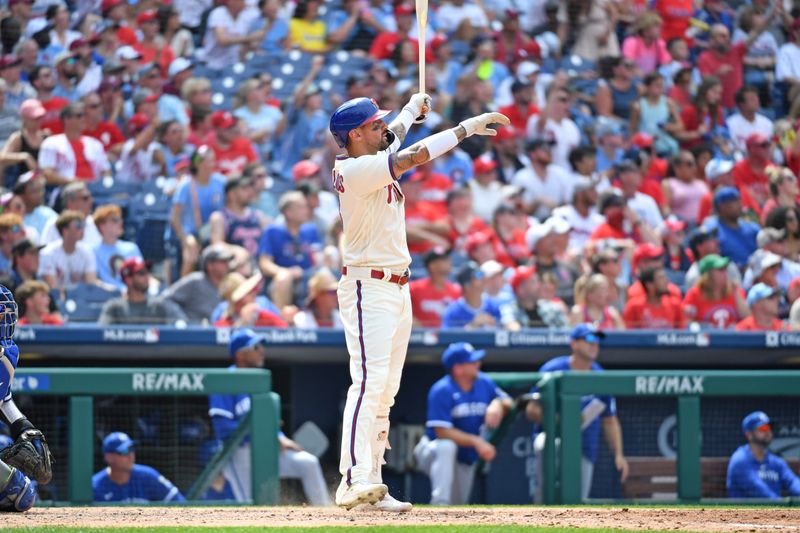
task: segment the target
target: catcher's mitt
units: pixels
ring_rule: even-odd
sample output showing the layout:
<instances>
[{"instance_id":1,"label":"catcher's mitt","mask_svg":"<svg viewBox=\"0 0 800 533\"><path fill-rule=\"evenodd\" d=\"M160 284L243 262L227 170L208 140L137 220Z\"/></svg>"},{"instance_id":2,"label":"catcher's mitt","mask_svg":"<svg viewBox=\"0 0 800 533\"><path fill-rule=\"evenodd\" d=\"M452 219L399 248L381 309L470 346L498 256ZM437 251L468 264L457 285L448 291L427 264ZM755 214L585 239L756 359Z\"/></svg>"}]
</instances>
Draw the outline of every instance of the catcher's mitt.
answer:
<instances>
[{"instance_id":1,"label":"catcher's mitt","mask_svg":"<svg viewBox=\"0 0 800 533\"><path fill-rule=\"evenodd\" d=\"M40 484L48 484L52 478L52 466L53 458L42 432L36 429L28 429L19 435L15 443L0 451L0 459L7 464L20 470L29 477L34 479Z\"/></svg>"}]
</instances>

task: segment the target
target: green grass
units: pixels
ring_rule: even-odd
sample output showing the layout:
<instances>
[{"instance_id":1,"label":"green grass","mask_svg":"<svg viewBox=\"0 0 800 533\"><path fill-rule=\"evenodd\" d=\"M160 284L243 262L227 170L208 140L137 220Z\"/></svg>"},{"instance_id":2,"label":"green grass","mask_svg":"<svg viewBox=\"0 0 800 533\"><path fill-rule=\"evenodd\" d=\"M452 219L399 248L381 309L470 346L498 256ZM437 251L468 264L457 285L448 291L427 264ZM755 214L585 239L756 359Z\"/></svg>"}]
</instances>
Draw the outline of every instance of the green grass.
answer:
<instances>
[{"instance_id":1,"label":"green grass","mask_svg":"<svg viewBox=\"0 0 800 533\"><path fill-rule=\"evenodd\" d=\"M378 533L426 533L430 532L453 533L552 533L559 531L582 533L634 533L633 530L614 529L580 528L550 528L530 526L506 525L454 525L450 526L421 525L417 526L399 526L341 527L332 526L312 527L172 527L137 528L124 527L118 528L90 528L56 527L12 528L6 531L25 533L99 533L103 532L124 533L141 533L145 531L160 533L282 533L320 533L330 531L337 533L343 533L348 531ZM648 533L660 533L655 531Z\"/></svg>"}]
</instances>

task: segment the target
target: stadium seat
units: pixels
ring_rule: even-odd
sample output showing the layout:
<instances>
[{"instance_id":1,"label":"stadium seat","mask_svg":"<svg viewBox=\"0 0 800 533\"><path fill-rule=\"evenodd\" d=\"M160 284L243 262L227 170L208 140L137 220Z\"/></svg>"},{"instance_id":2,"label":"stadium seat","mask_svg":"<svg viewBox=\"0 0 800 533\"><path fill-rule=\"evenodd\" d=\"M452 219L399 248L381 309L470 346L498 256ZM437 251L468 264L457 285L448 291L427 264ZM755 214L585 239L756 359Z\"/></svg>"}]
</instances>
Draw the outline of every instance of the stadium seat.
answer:
<instances>
[{"instance_id":1,"label":"stadium seat","mask_svg":"<svg viewBox=\"0 0 800 533\"><path fill-rule=\"evenodd\" d=\"M63 306L66 316L70 322L96 322L100 315L102 308L106 301L121 295L121 291L108 291L96 285L90 284L79 284L74 287L65 290L64 304Z\"/></svg>"}]
</instances>

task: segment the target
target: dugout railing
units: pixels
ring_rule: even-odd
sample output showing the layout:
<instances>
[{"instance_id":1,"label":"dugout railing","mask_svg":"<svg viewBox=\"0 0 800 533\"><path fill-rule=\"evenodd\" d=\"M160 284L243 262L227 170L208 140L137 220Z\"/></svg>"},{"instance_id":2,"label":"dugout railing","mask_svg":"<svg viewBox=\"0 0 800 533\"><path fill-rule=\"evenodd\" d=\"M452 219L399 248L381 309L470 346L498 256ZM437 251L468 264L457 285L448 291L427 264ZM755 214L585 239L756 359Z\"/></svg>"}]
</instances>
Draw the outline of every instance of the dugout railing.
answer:
<instances>
[{"instance_id":1,"label":"dugout railing","mask_svg":"<svg viewBox=\"0 0 800 533\"><path fill-rule=\"evenodd\" d=\"M97 396L137 396L158 397L207 396L211 394L248 394L251 400L251 410L244 422L249 428L240 428L203 470L199 477L200 486L204 484L245 434L250 438L252 454L252 484L253 504L277 504L279 494L278 455L278 434L280 410L280 399L272 390L272 376L268 370L254 369L237 369L235 373L227 369L197 369L187 368L165 369L135 368L106 369L96 368L37 368L16 370L12 389L16 398L28 396L62 396L68 398L67 415L66 455L67 498L70 503L85 504L93 501L91 477L94 473L96 449L102 436L95 433L94 404ZM51 447L60 445L55 435L50 435Z\"/></svg>"},{"instance_id":2,"label":"dugout railing","mask_svg":"<svg viewBox=\"0 0 800 533\"><path fill-rule=\"evenodd\" d=\"M677 503L694 503L712 501L702 497L701 440L701 401L705 398L734 398L779 397L796 399L800 410L800 371L629 371L530 373L487 373L500 387L519 390L537 386L542 407L542 427L545 434L542 469L543 497L545 504L581 504L581 461L582 449L581 426L581 398L586 395L608 395L641 399L657 397L674 399L676 403L676 419ZM505 430L513 420L507 420L492 437L493 443L501 440ZM514 407L511 419L524 411L524 407ZM796 499L787 499L782 503L797 504ZM561 443L556 446L557 437Z\"/></svg>"}]
</instances>

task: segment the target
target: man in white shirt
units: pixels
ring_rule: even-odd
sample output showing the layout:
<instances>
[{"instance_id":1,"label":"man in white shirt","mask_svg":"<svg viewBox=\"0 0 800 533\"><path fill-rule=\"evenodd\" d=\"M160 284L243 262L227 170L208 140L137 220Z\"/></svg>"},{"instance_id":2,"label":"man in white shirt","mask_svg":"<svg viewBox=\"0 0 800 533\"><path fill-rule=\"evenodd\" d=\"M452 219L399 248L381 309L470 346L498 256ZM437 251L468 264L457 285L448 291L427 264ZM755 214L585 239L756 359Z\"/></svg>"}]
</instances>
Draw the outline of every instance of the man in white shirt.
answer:
<instances>
[{"instance_id":1,"label":"man in white shirt","mask_svg":"<svg viewBox=\"0 0 800 533\"><path fill-rule=\"evenodd\" d=\"M663 226L663 218L657 204L653 198L648 195L638 192L638 188L642 182L642 177L640 169L632 163L626 161L615 166L614 171L628 205L649 228L657 231Z\"/></svg>"},{"instance_id":2,"label":"man in white shirt","mask_svg":"<svg viewBox=\"0 0 800 533\"><path fill-rule=\"evenodd\" d=\"M84 215L84 230L81 242L91 248L99 244L102 239L97 229L92 215L93 199L92 195L85 183L81 182L73 182L64 187L61 194L62 205L64 206L64 210L72 210L77 211ZM48 244L59 241L61 237L57 227L57 218L54 217L45 223L40 239L42 244Z\"/></svg>"},{"instance_id":3,"label":"man in white shirt","mask_svg":"<svg viewBox=\"0 0 800 533\"><path fill-rule=\"evenodd\" d=\"M228 0L223 4L210 11L204 41L205 45L200 55L208 67L217 70L221 70L240 61L240 45L253 46L261 43L265 35L265 30L248 33L253 19L259 15L258 9L246 8L244 0Z\"/></svg>"},{"instance_id":4,"label":"man in white shirt","mask_svg":"<svg viewBox=\"0 0 800 533\"><path fill-rule=\"evenodd\" d=\"M58 217L56 224L61 240L48 244L40 253L39 276L53 289L69 288L79 283L86 283L93 284L97 282L95 257L91 249L80 241L84 233L84 215L78 211L66 210Z\"/></svg>"},{"instance_id":5,"label":"man in white shirt","mask_svg":"<svg viewBox=\"0 0 800 533\"><path fill-rule=\"evenodd\" d=\"M789 30L789 42L781 46L778 52L776 63L775 72L777 81L786 83L787 87L787 102L793 108L800 106L800 45L797 44L800 39L800 17L797 17ZM794 110L790 108L790 114Z\"/></svg>"},{"instance_id":6,"label":"man in white shirt","mask_svg":"<svg viewBox=\"0 0 800 533\"><path fill-rule=\"evenodd\" d=\"M584 247L593 231L606 220L597 211L596 206L598 199L598 195L595 182L588 178L582 177L575 183L572 203L561 206L553 210L552 214L567 221L572 229L569 236L568 250L569 256L577 256L583 253Z\"/></svg>"},{"instance_id":7,"label":"man in white shirt","mask_svg":"<svg viewBox=\"0 0 800 533\"><path fill-rule=\"evenodd\" d=\"M450 2L441 6L436 13L436 20L438 21L439 29L450 35L460 30L468 32L469 28L462 28L467 21L473 30L487 29L489 25L489 21L483 9L472 2L468 3L464 0L450 0Z\"/></svg>"},{"instance_id":8,"label":"man in white shirt","mask_svg":"<svg viewBox=\"0 0 800 533\"><path fill-rule=\"evenodd\" d=\"M746 152L746 138L755 133L759 133L768 138L772 137L774 129L773 123L770 119L759 113L760 107L759 90L755 86L745 85L737 92L735 99L739 112L732 115L726 121L729 132L736 148L742 152Z\"/></svg>"},{"instance_id":9,"label":"man in white shirt","mask_svg":"<svg viewBox=\"0 0 800 533\"><path fill-rule=\"evenodd\" d=\"M570 151L579 145L581 140L580 132L574 121L569 118L571 95L568 89L564 87L551 87L547 97L547 106L542 112L529 118L526 129L528 139L544 138L555 142L553 150L553 163L566 170L570 171L569 156Z\"/></svg>"},{"instance_id":10,"label":"man in white shirt","mask_svg":"<svg viewBox=\"0 0 800 533\"><path fill-rule=\"evenodd\" d=\"M511 183L523 189L522 198L526 207L526 211L542 221L549 217L554 208L566 204L571 200L573 189L573 181L571 175L564 169L554 164L552 152L555 143L544 139L533 139L526 147L526 151L530 160L530 167L522 169L515 174Z\"/></svg>"}]
</instances>

